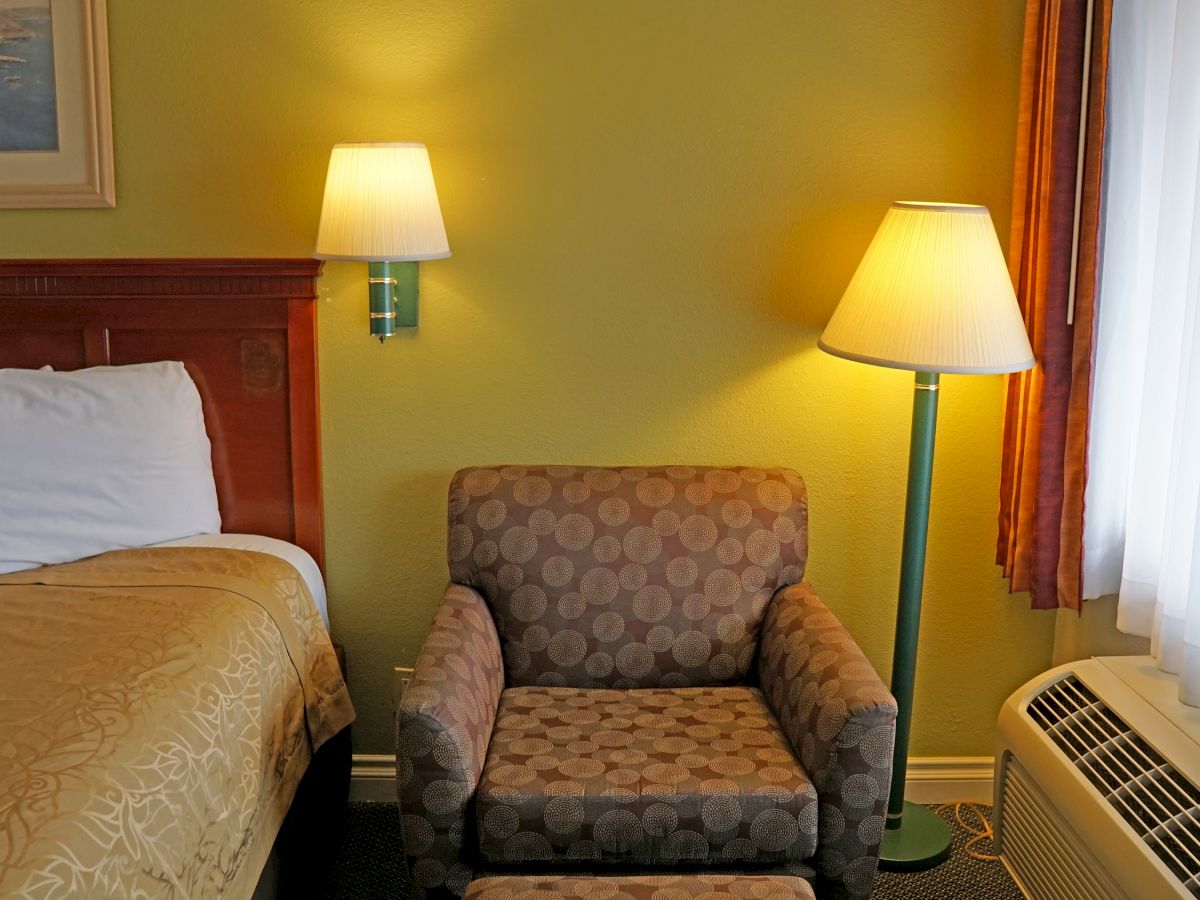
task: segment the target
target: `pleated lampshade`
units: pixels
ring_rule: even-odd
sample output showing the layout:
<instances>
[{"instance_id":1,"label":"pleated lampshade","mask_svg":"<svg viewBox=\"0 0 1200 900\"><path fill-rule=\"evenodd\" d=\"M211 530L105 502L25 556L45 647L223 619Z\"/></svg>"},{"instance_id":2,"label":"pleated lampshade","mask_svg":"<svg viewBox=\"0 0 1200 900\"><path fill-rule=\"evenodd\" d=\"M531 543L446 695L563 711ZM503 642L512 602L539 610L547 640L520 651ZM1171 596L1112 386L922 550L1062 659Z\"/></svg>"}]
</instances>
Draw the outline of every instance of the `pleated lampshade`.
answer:
<instances>
[{"instance_id":1,"label":"pleated lampshade","mask_svg":"<svg viewBox=\"0 0 1200 900\"><path fill-rule=\"evenodd\" d=\"M997 236L986 206L900 201L892 203L817 345L828 353L856 361L906 370L945 373L1005 373L1031 368L1035 361Z\"/></svg>"},{"instance_id":2,"label":"pleated lampshade","mask_svg":"<svg viewBox=\"0 0 1200 900\"><path fill-rule=\"evenodd\" d=\"M329 162L315 255L320 259L374 261L409 261L445 258L451 256L426 146L419 143L352 143L335 145Z\"/></svg>"}]
</instances>

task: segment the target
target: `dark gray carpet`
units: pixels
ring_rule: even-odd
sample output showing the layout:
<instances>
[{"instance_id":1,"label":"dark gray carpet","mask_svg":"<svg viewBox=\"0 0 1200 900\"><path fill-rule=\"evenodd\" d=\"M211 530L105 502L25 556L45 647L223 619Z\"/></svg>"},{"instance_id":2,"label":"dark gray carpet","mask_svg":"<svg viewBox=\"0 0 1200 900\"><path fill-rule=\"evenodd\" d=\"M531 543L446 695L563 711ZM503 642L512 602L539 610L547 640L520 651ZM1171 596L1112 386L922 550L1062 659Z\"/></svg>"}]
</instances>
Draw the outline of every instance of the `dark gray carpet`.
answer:
<instances>
[{"instance_id":1,"label":"dark gray carpet","mask_svg":"<svg viewBox=\"0 0 1200 900\"><path fill-rule=\"evenodd\" d=\"M976 900L1023 900L1023 896L1001 861L975 859L964 852L964 845L973 835L955 821L954 808L950 806L939 813L950 825L953 839L951 856L946 862L926 872L906 874L885 872L878 874L872 900ZM991 855L995 852L989 839L981 839L970 847L976 853ZM977 819L964 809L962 819L974 828L980 828ZM990 814L990 807L979 804L978 808Z\"/></svg>"},{"instance_id":2,"label":"dark gray carpet","mask_svg":"<svg viewBox=\"0 0 1200 900\"><path fill-rule=\"evenodd\" d=\"M345 834L339 855L326 885L325 900L377 900L406 896L404 889L408 876L403 857L397 808L393 803L351 801L348 805Z\"/></svg>"},{"instance_id":3,"label":"dark gray carpet","mask_svg":"<svg viewBox=\"0 0 1200 900\"><path fill-rule=\"evenodd\" d=\"M351 802L348 810L346 835L324 895L325 900L379 900L404 897L405 868L401 853L398 819L395 806L389 803ZM953 854L947 862L930 871L913 874L881 873L877 880L873 900L1022 900L1022 895L1000 862L974 859L963 852L963 844L971 836L955 821L953 807L940 813L950 824L954 837ZM972 845L975 851L991 854L991 843L985 840Z\"/></svg>"}]
</instances>

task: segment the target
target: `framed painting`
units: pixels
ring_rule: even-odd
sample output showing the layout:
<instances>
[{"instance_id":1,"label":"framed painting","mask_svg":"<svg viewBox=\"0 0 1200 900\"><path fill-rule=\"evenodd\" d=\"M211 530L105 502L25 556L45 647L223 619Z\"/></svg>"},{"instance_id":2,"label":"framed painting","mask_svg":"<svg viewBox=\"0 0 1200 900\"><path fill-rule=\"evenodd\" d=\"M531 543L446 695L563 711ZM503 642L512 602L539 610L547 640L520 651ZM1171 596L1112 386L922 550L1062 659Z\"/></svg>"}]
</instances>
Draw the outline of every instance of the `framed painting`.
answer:
<instances>
[{"instance_id":1,"label":"framed painting","mask_svg":"<svg viewBox=\"0 0 1200 900\"><path fill-rule=\"evenodd\" d=\"M111 207L115 205L106 10L105 0L0 0L0 208L54 208Z\"/></svg>"}]
</instances>

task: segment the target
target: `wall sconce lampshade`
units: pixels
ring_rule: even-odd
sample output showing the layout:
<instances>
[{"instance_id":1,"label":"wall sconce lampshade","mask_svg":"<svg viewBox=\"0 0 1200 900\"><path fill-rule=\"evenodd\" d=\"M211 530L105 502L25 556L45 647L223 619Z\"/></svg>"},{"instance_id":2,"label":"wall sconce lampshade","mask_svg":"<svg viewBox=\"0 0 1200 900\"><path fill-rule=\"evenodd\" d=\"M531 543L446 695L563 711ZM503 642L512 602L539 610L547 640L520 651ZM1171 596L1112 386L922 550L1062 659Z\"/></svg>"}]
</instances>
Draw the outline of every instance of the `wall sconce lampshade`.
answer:
<instances>
[{"instance_id":1,"label":"wall sconce lampshade","mask_svg":"<svg viewBox=\"0 0 1200 900\"><path fill-rule=\"evenodd\" d=\"M315 254L319 259L368 261L371 296L371 332L382 340L393 333L396 325L417 325L417 261L445 258L451 256L426 146L419 143L347 143L334 146L329 162Z\"/></svg>"},{"instance_id":2,"label":"wall sconce lampshade","mask_svg":"<svg viewBox=\"0 0 1200 900\"><path fill-rule=\"evenodd\" d=\"M998 239L986 206L898 201L891 205L819 341L821 349L846 359L894 368L941 373L1004 373L1029 369L1035 361Z\"/></svg>"}]
</instances>

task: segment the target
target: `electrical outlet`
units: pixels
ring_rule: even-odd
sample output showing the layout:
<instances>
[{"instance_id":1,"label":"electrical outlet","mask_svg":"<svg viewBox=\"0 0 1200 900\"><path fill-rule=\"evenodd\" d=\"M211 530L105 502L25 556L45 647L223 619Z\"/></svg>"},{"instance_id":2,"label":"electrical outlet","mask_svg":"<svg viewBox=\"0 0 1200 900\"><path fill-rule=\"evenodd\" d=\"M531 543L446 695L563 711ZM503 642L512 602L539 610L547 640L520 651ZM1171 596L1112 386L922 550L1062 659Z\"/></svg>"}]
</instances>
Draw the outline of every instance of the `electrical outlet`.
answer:
<instances>
[{"instance_id":1,"label":"electrical outlet","mask_svg":"<svg viewBox=\"0 0 1200 900\"><path fill-rule=\"evenodd\" d=\"M393 713L398 708L400 699L408 685L414 671L412 667L396 666L394 670L394 679L392 701L392 705Z\"/></svg>"}]
</instances>

